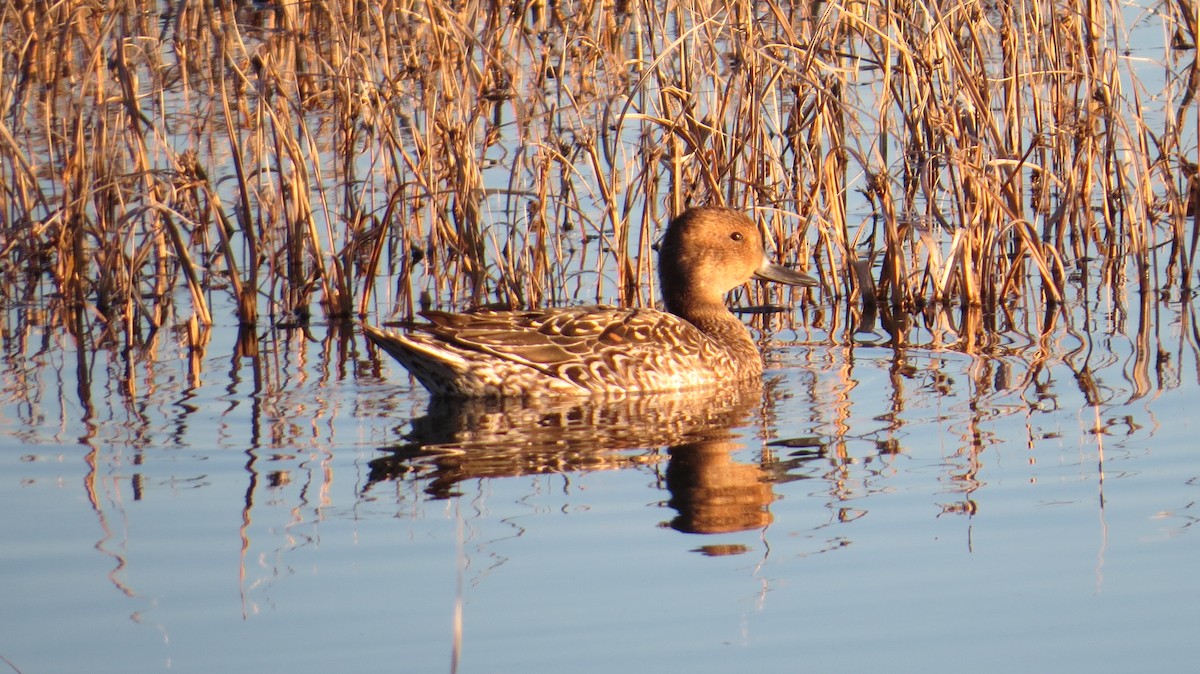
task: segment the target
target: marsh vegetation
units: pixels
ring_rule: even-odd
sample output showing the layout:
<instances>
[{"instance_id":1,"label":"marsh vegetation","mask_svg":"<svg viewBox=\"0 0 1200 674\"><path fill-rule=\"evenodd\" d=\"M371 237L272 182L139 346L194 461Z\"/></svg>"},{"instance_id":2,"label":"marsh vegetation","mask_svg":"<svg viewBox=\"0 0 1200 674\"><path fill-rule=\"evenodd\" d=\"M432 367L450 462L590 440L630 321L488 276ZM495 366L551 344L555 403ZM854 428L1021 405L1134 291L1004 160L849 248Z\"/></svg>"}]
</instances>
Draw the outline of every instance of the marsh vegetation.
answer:
<instances>
[{"instance_id":1,"label":"marsh vegetation","mask_svg":"<svg viewBox=\"0 0 1200 674\"><path fill-rule=\"evenodd\" d=\"M801 316L840 342L880 314L892 340L903 345L912 325L929 329L927 343L976 352L1010 330L1034 336L1073 316L1063 306L1097 289L1122 299L1131 277L1146 311L1158 292L1187 292L1193 279L1195 174L1196 8L1182 1L1143 11L1115 2L690 2L635 0L560 3L320 0L292 1L17 0L0 9L3 58L0 92L0 293L11 332L30 322L65 326L75 334L133 346L164 327L177 328L184 342L202 343L216 311L235 312L238 324L301 324L316 313L331 321L369 314L409 317L422 306L530 305L602 302L632 305L654 302L653 244L667 215L694 203L719 202L749 211L764 225L783 259L821 277L820 300ZM1131 48L1134 31L1162 31L1161 49Z\"/></svg>"}]
</instances>

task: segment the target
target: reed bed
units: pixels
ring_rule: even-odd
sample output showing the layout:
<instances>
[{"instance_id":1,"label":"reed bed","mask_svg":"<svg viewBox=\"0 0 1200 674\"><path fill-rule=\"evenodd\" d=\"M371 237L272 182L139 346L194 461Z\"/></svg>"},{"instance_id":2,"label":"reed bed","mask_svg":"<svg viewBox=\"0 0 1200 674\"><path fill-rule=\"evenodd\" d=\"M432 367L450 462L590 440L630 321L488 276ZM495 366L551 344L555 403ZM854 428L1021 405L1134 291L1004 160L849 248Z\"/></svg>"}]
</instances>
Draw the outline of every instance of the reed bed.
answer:
<instances>
[{"instance_id":1,"label":"reed bed","mask_svg":"<svg viewBox=\"0 0 1200 674\"><path fill-rule=\"evenodd\" d=\"M879 313L898 344L910 325L927 325L955 347L974 352L1005 329L1037 333L1056 323L1073 297L1100 288L1120 298L1131 279L1142 294L1191 288L1195 253L1196 154L1197 7L1186 1L1135 8L1112 0L823 2L632 0L559 2L296 0L255 3L226 0L16 0L0 7L0 276L0 296L11 322L40 322L133 346L164 326L197 344L213 321L301 326L317 311L329 321L367 315L410 317L422 307L654 302L653 245L668 215L694 203L722 203L753 212L786 260L821 276L824 304L852 313L842 339Z\"/></svg>"}]
</instances>

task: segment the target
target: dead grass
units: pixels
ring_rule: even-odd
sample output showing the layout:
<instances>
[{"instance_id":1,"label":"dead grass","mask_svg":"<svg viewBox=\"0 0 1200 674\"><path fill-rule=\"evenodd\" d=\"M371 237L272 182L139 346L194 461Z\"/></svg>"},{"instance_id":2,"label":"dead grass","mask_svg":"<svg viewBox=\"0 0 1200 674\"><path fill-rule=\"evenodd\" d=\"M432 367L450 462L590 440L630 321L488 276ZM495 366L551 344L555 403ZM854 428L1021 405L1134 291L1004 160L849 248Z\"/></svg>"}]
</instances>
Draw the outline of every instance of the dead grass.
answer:
<instances>
[{"instance_id":1,"label":"dead grass","mask_svg":"<svg viewBox=\"0 0 1200 674\"><path fill-rule=\"evenodd\" d=\"M45 302L49 322L136 343L163 326L208 326L217 307L232 307L241 324L303 322L316 310L331 319L371 313L410 316L423 306L529 305L595 301L641 304L655 300L652 245L668 215L694 203L721 202L754 212L786 259L821 276L823 300L855 314L840 330L846 340L878 314L899 344L919 324L969 352L985 347L998 331L1038 331L1019 324L1012 307L1046 322L1093 282L1122 297L1130 278L1141 292L1191 288L1197 239L1189 230L1196 208L1196 7L1184 2L1156 6L1127 26L1125 7L1114 2L936 3L621 2L523 3L318 0L274 2L109 0L16 1L0 7L3 73L0 77L0 300L9 306ZM1130 46L1132 30L1143 40L1161 25L1162 44Z\"/></svg>"}]
</instances>

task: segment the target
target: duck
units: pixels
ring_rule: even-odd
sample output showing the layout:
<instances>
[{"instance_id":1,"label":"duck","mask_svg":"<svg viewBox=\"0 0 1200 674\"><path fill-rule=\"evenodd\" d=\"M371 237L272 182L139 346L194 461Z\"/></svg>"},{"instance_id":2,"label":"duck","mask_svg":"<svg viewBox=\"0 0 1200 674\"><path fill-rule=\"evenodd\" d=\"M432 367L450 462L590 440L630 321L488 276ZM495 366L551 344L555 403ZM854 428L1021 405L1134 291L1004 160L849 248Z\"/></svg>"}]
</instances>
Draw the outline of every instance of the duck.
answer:
<instances>
[{"instance_id":1,"label":"duck","mask_svg":"<svg viewBox=\"0 0 1200 674\"><path fill-rule=\"evenodd\" d=\"M417 324L404 333L360 324L368 340L397 360L434 396L465 398L601 397L711 390L717 387L761 385L764 361L745 324L730 311L723 300L726 293L754 279L801 287L817 286L815 278L770 261L758 225L741 211L715 205L688 208L670 220L660 243L658 267L664 310L602 306L557 307L528 310L481 310L464 313L425 311L420 314L429 323Z\"/></svg>"}]
</instances>

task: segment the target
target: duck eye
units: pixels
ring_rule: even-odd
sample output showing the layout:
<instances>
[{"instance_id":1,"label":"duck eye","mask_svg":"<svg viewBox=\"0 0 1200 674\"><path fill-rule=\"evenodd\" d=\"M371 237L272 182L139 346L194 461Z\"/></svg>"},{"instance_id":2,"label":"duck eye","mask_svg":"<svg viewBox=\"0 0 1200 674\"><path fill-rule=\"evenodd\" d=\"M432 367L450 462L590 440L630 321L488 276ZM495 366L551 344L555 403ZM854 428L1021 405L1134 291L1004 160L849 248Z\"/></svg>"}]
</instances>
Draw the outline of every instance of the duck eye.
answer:
<instances>
[{"instance_id":1,"label":"duck eye","mask_svg":"<svg viewBox=\"0 0 1200 674\"><path fill-rule=\"evenodd\" d=\"M734 232L730 234L730 239L736 242L741 242L745 236L740 232Z\"/></svg>"}]
</instances>

